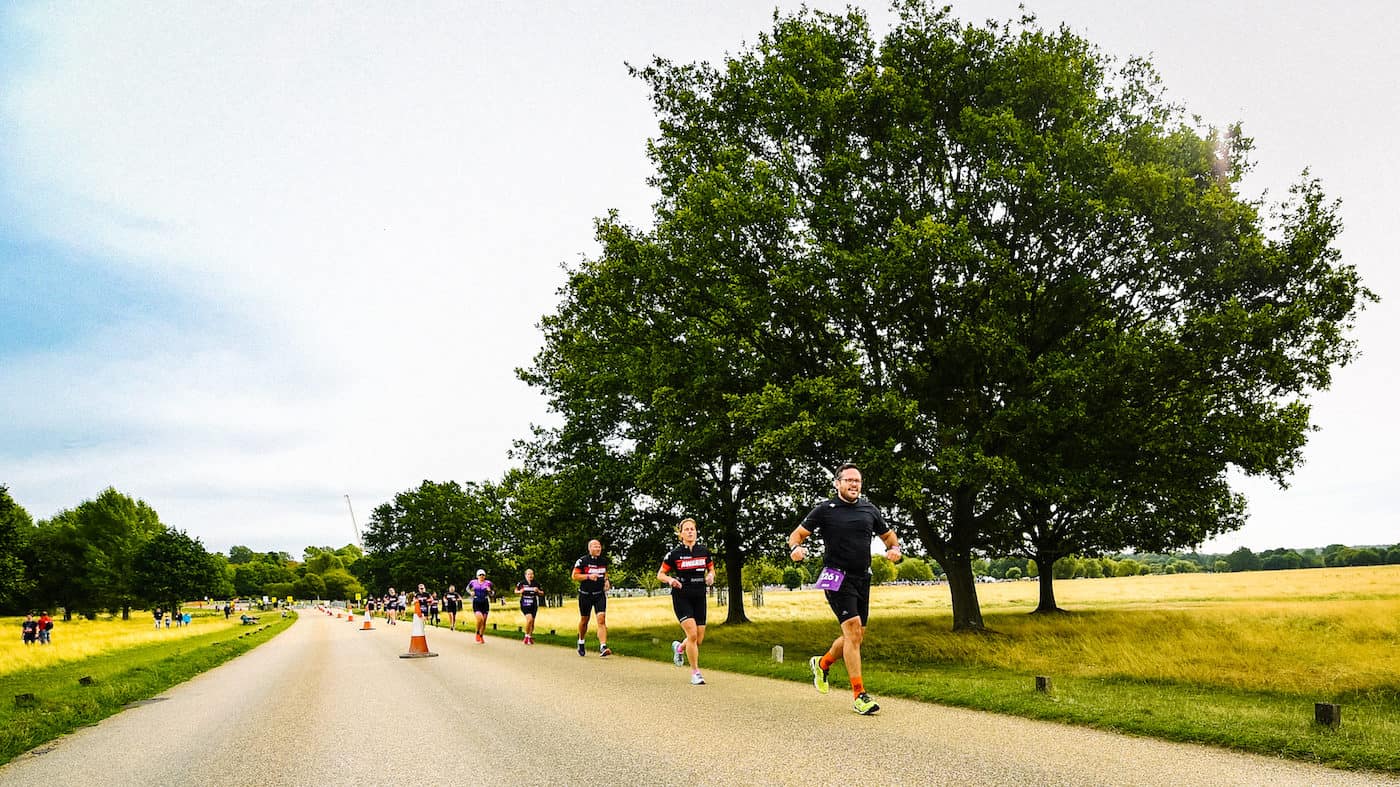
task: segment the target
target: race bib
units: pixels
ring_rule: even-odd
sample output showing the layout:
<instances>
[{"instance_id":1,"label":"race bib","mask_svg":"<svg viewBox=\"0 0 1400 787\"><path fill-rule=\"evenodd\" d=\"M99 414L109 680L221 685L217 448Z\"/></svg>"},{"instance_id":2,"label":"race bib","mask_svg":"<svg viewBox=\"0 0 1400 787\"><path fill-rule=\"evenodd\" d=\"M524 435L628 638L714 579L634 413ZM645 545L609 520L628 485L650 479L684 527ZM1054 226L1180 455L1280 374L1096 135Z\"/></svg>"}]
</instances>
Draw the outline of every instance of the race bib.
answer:
<instances>
[{"instance_id":1,"label":"race bib","mask_svg":"<svg viewBox=\"0 0 1400 787\"><path fill-rule=\"evenodd\" d=\"M839 590L844 581L845 575L843 571L839 569L831 567L823 567L815 586L819 589L830 591L834 591Z\"/></svg>"}]
</instances>

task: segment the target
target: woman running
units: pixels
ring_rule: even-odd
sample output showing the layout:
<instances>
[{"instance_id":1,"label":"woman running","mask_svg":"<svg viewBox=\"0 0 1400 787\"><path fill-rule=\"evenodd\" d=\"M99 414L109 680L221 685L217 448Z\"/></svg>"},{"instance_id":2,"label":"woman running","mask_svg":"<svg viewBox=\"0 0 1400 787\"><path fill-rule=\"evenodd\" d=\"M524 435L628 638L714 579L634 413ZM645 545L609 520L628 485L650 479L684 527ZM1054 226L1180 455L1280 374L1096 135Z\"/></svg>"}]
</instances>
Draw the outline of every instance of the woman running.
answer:
<instances>
[{"instance_id":1,"label":"woman running","mask_svg":"<svg viewBox=\"0 0 1400 787\"><path fill-rule=\"evenodd\" d=\"M676 617L686 635L685 641L672 641L673 661L676 666L681 666L687 657L692 671L691 685L704 685L705 681L698 666L699 648L704 638L707 614L707 589L714 581L714 571L711 553L706 547L697 543L697 526L694 519L687 518L680 521L678 533L682 543L671 550L664 558L657 575L658 580L672 588L671 596Z\"/></svg>"},{"instance_id":2,"label":"woman running","mask_svg":"<svg viewBox=\"0 0 1400 787\"><path fill-rule=\"evenodd\" d=\"M492 583L486 579L484 570L478 569L476 573L476 578L469 583L468 589L473 595L472 605L476 621L476 632L475 639L477 643L484 643L484 635L487 617L489 614Z\"/></svg>"},{"instance_id":3,"label":"woman running","mask_svg":"<svg viewBox=\"0 0 1400 787\"><path fill-rule=\"evenodd\" d=\"M521 612L525 619L525 634L523 642L528 645L533 644L533 631L539 606L539 600L542 594L541 588L535 580L533 569L525 569L524 580L516 585L516 590L520 597L519 601Z\"/></svg>"}]
</instances>

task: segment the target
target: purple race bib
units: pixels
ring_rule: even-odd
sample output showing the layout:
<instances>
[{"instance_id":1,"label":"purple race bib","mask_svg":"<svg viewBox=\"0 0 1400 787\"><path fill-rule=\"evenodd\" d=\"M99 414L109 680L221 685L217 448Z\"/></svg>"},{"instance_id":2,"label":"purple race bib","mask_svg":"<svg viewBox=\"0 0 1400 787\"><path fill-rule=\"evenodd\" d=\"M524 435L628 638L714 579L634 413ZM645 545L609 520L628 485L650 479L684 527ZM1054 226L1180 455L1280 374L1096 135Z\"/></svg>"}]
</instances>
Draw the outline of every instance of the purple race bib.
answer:
<instances>
[{"instance_id":1,"label":"purple race bib","mask_svg":"<svg viewBox=\"0 0 1400 787\"><path fill-rule=\"evenodd\" d=\"M839 569L831 567L823 567L820 575L816 583L816 587L823 590L832 591L839 590L843 583L845 576L844 572Z\"/></svg>"}]
</instances>

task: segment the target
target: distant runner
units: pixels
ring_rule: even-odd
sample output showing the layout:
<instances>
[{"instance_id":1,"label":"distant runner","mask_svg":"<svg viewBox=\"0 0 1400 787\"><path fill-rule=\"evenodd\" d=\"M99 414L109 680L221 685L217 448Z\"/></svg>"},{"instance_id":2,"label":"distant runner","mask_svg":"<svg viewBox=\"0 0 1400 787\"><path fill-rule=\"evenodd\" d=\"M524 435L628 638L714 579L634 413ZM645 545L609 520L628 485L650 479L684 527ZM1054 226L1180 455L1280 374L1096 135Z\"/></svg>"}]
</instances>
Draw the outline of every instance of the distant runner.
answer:
<instances>
[{"instance_id":1,"label":"distant runner","mask_svg":"<svg viewBox=\"0 0 1400 787\"><path fill-rule=\"evenodd\" d=\"M672 588L671 597L675 614L686 636L685 642L672 641L673 661L676 666L682 666L683 659L688 658L691 669L691 685L704 685L705 681L698 666L700 645L704 638L707 615L707 589L715 580L712 556L706 547L697 543L697 526L694 519L688 517L680 522L678 533L682 543L670 551L662 562L656 578Z\"/></svg>"},{"instance_id":2,"label":"distant runner","mask_svg":"<svg viewBox=\"0 0 1400 787\"><path fill-rule=\"evenodd\" d=\"M444 611L448 614L450 622L449 630L455 630L457 613L461 607L461 595L456 592L455 585L450 585L443 597L443 605Z\"/></svg>"},{"instance_id":3,"label":"distant runner","mask_svg":"<svg viewBox=\"0 0 1400 787\"><path fill-rule=\"evenodd\" d=\"M475 639L477 643L484 643L484 635L487 619L490 609L490 600L492 593L492 583L487 579L484 569L477 569L476 578L468 584L468 589L472 594L472 606L476 621L476 632Z\"/></svg>"},{"instance_id":4,"label":"distant runner","mask_svg":"<svg viewBox=\"0 0 1400 787\"><path fill-rule=\"evenodd\" d=\"M542 594L542 590L535 580L533 569L525 569L524 580L516 585L516 590L520 597L519 601L521 612L525 619L524 638L523 643L529 645L533 644L533 632Z\"/></svg>"},{"instance_id":5,"label":"distant runner","mask_svg":"<svg viewBox=\"0 0 1400 787\"><path fill-rule=\"evenodd\" d=\"M792 561L804 560L808 551L801 544L815 532L820 532L825 542L824 564L817 586L825 591L827 601L840 622L842 631L824 655L811 657L810 664L816 689L825 695L829 689L829 668L838 659L844 660L854 696L853 710L862 715L871 715L879 711L879 706L865 691L862 678L861 647L869 614L871 540L878 535L887 549L886 557L895 563L902 557L897 537L877 508L861 495L862 475L854 464L843 464L833 482L839 496L816 505L788 537Z\"/></svg>"},{"instance_id":6,"label":"distant runner","mask_svg":"<svg viewBox=\"0 0 1400 787\"><path fill-rule=\"evenodd\" d=\"M606 615L607 593L612 587L607 576L608 560L602 556L602 543L595 538L588 543L588 553L577 560L573 567L572 578L580 583L578 601L580 612L577 651L580 656L586 656L586 634L591 613L596 613L600 658L613 654L607 645Z\"/></svg>"}]
</instances>

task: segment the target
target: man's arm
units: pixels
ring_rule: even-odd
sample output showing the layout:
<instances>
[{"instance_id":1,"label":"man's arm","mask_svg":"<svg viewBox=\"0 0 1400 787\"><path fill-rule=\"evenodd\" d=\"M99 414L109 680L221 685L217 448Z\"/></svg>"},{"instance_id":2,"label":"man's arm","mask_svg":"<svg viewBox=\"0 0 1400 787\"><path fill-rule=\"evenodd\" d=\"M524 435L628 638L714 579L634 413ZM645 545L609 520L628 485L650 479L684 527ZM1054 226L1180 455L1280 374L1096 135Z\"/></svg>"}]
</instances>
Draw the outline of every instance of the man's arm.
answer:
<instances>
[{"instance_id":1,"label":"man's arm","mask_svg":"<svg viewBox=\"0 0 1400 787\"><path fill-rule=\"evenodd\" d=\"M895 530L891 529L880 535L882 542L886 548L886 557L892 562L898 563L902 558L902 552Z\"/></svg>"},{"instance_id":2,"label":"man's arm","mask_svg":"<svg viewBox=\"0 0 1400 787\"><path fill-rule=\"evenodd\" d=\"M798 525L788 537L787 543L790 548L790 559L795 562L799 562L805 559L807 555L807 549L801 545L812 533L801 525Z\"/></svg>"}]
</instances>

